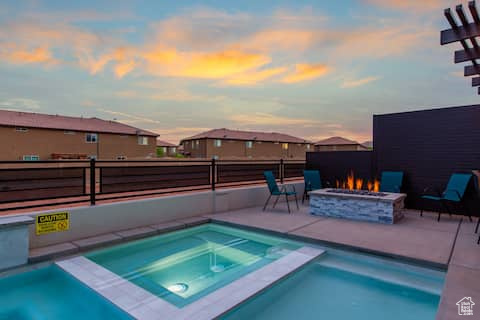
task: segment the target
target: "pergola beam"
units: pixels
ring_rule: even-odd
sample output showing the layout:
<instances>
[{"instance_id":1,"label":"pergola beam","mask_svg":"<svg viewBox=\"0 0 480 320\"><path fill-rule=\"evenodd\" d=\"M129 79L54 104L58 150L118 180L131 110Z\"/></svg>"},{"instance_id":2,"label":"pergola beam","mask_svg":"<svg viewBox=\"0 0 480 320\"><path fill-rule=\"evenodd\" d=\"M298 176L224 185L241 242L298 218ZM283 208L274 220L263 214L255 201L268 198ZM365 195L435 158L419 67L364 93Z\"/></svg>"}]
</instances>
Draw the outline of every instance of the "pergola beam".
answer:
<instances>
[{"instance_id":1,"label":"pergola beam","mask_svg":"<svg viewBox=\"0 0 480 320\"><path fill-rule=\"evenodd\" d=\"M455 51L454 56L454 62L457 63L466 62L475 59L480 59L480 48L476 47L478 48L471 48L467 50L461 50Z\"/></svg>"},{"instance_id":2,"label":"pergola beam","mask_svg":"<svg viewBox=\"0 0 480 320\"><path fill-rule=\"evenodd\" d=\"M466 26L459 26L455 29L449 29L441 31L441 45L452 43L459 41L463 41L470 38L480 36L480 27L474 22L469 24Z\"/></svg>"},{"instance_id":3,"label":"pergola beam","mask_svg":"<svg viewBox=\"0 0 480 320\"><path fill-rule=\"evenodd\" d=\"M472 78L472 87L479 86L480 86L480 77L476 77Z\"/></svg>"},{"instance_id":4,"label":"pergola beam","mask_svg":"<svg viewBox=\"0 0 480 320\"><path fill-rule=\"evenodd\" d=\"M470 12L475 23L480 23L480 18L476 9L475 1L469 1L468 5L469 9Z\"/></svg>"},{"instance_id":5,"label":"pergola beam","mask_svg":"<svg viewBox=\"0 0 480 320\"><path fill-rule=\"evenodd\" d=\"M479 74L480 74L480 66L476 65L471 65L469 66L465 66L464 69L464 76L473 76Z\"/></svg>"},{"instance_id":6,"label":"pergola beam","mask_svg":"<svg viewBox=\"0 0 480 320\"><path fill-rule=\"evenodd\" d=\"M469 23L464 12L462 4L456 6L456 10L457 14L458 15L463 26L466 27L470 24ZM474 37L470 37L472 38L469 38L474 48L478 48L478 44L475 38Z\"/></svg>"},{"instance_id":7,"label":"pergola beam","mask_svg":"<svg viewBox=\"0 0 480 320\"><path fill-rule=\"evenodd\" d=\"M480 35L480 17L476 8L476 5L474 0L468 2L468 8L474 21L470 23L461 3L455 7L455 11L460 21L460 25L453 15L450 8L444 9L444 14L451 27L452 28L441 31L440 36L440 43L443 45L455 42L460 42L464 50L459 50L455 51L454 58L454 63L471 62L471 65L464 66L464 76L471 76L480 75L480 64L476 62L480 57L480 45L477 39ZM478 93L480 94L480 76L472 78L472 86L477 88Z\"/></svg>"}]
</instances>

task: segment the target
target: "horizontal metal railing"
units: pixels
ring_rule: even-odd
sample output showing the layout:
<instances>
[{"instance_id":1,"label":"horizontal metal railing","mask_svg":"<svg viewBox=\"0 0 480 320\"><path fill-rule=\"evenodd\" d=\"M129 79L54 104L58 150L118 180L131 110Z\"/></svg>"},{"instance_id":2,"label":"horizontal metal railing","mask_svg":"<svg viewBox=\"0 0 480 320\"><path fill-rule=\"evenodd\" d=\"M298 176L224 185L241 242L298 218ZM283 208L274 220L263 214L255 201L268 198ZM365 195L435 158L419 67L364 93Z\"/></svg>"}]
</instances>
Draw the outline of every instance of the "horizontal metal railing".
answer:
<instances>
[{"instance_id":1,"label":"horizontal metal railing","mask_svg":"<svg viewBox=\"0 0 480 320\"><path fill-rule=\"evenodd\" d=\"M23 161L0 161L0 211L83 203L93 205L98 201L121 199L170 193L200 190L214 190L218 188L239 186L263 182L263 171L272 170L281 183L286 179L302 177L306 161L296 160L202 160L190 159L172 160L168 159L150 160L93 160L79 160Z\"/></svg>"}]
</instances>

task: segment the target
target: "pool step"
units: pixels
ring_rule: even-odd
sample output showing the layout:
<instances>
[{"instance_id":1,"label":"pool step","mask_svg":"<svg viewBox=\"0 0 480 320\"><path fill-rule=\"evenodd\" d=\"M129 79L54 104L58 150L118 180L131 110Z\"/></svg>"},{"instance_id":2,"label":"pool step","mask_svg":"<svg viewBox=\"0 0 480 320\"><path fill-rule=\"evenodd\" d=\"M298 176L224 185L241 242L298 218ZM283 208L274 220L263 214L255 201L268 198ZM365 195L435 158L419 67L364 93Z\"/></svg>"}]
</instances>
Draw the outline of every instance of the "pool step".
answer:
<instances>
[{"instance_id":1,"label":"pool step","mask_svg":"<svg viewBox=\"0 0 480 320\"><path fill-rule=\"evenodd\" d=\"M325 250L304 246L259 269L248 274L213 292L182 308L177 307L130 282L82 256L56 262L58 266L79 280L135 318L140 320L167 319L179 319L205 320L219 317L248 299L273 285L324 253Z\"/></svg>"}]
</instances>

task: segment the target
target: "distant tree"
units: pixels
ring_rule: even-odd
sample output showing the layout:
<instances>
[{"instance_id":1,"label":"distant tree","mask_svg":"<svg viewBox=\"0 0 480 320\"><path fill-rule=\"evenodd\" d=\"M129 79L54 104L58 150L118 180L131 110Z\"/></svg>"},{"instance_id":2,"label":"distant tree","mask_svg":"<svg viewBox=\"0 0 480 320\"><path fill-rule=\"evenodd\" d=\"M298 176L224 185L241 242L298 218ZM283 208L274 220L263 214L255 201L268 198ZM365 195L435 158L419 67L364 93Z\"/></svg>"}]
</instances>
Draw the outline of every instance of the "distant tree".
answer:
<instances>
[{"instance_id":1,"label":"distant tree","mask_svg":"<svg viewBox=\"0 0 480 320\"><path fill-rule=\"evenodd\" d=\"M164 157L164 154L163 147L157 147L156 151L157 157Z\"/></svg>"}]
</instances>

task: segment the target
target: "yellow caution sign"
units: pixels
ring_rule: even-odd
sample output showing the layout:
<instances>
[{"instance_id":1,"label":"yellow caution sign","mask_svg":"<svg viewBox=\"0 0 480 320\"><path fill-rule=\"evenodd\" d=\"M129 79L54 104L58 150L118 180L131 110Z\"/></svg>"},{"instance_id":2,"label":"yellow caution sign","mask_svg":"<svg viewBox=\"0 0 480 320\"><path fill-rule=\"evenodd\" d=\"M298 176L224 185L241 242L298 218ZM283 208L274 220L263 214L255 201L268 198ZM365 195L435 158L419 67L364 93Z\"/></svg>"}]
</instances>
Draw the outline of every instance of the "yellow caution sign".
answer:
<instances>
[{"instance_id":1,"label":"yellow caution sign","mask_svg":"<svg viewBox=\"0 0 480 320\"><path fill-rule=\"evenodd\" d=\"M38 215L36 218L36 234L41 235L50 233L57 232L65 231L69 229L69 212L58 212L56 213Z\"/></svg>"}]
</instances>

